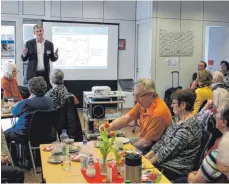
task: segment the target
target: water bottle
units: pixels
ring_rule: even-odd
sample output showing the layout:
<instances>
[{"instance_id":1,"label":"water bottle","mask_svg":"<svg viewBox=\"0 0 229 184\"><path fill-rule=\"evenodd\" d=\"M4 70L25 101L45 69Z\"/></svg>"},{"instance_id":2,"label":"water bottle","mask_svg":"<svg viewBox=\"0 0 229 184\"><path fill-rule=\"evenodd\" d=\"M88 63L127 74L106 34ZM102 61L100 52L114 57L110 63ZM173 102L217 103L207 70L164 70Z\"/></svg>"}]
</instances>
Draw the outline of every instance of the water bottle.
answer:
<instances>
[{"instance_id":1,"label":"water bottle","mask_svg":"<svg viewBox=\"0 0 229 184\"><path fill-rule=\"evenodd\" d=\"M90 155L88 159L88 167L86 173L88 177L95 177L96 173L94 159L93 160L93 155Z\"/></svg>"},{"instance_id":2,"label":"water bottle","mask_svg":"<svg viewBox=\"0 0 229 184\"><path fill-rule=\"evenodd\" d=\"M69 143L68 145L67 140L69 137L67 133L67 130L62 130L62 134L60 136L62 148L62 166L64 170L70 170L71 168L71 161L69 157Z\"/></svg>"},{"instance_id":3,"label":"water bottle","mask_svg":"<svg viewBox=\"0 0 229 184\"><path fill-rule=\"evenodd\" d=\"M62 154L64 155L68 155L69 153L69 151L68 146L69 148L68 144L66 144L65 140L69 139L68 138L67 130L62 130L62 134L60 136L61 141L62 145Z\"/></svg>"}]
</instances>

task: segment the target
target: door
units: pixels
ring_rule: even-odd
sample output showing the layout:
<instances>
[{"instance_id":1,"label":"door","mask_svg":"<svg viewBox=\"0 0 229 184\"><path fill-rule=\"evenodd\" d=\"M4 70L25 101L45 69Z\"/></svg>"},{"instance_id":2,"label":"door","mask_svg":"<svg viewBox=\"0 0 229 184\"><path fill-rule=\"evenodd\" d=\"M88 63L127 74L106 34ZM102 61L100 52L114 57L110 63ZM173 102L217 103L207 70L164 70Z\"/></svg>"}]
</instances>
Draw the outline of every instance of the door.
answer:
<instances>
[{"instance_id":1,"label":"door","mask_svg":"<svg viewBox=\"0 0 229 184\"><path fill-rule=\"evenodd\" d=\"M152 31L151 24L147 22L145 23L143 23L137 24L137 65L136 72L137 79L142 78L151 78L151 37Z\"/></svg>"}]
</instances>

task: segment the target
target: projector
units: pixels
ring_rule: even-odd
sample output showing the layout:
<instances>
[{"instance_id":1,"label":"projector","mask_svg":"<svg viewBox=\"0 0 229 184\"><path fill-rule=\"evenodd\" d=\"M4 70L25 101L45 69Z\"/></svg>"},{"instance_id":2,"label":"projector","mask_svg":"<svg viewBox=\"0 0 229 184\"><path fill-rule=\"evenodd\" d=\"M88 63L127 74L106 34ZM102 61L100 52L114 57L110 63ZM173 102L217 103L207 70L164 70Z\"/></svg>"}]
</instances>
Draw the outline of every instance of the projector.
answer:
<instances>
[{"instance_id":1,"label":"projector","mask_svg":"<svg viewBox=\"0 0 229 184\"><path fill-rule=\"evenodd\" d=\"M106 86L96 86L92 87L92 92L94 96L101 96L99 97L104 96L109 96L111 92L111 91L110 87Z\"/></svg>"}]
</instances>

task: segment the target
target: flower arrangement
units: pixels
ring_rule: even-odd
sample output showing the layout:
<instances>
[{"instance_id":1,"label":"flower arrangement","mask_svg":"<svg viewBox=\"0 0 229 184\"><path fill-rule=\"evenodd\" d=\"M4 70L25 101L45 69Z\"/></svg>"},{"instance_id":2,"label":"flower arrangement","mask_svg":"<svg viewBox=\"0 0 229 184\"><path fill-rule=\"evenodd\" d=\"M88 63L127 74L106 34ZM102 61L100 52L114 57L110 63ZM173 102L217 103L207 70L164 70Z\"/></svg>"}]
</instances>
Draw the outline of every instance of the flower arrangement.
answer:
<instances>
[{"instance_id":1,"label":"flower arrangement","mask_svg":"<svg viewBox=\"0 0 229 184\"><path fill-rule=\"evenodd\" d=\"M109 126L110 126L108 122L106 122L104 127L102 131L101 129L100 135L101 137L100 150L102 157L102 162L104 165L104 167L106 167L107 157L110 152L113 152L115 156L116 161L117 161L121 158L120 157L117 150L114 148L112 146L117 136L117 134L113 131L108 131ZM104 172L106 172L105 170ZM101 171L101 168L100 169Z\"/></svg>"}]
</instances>

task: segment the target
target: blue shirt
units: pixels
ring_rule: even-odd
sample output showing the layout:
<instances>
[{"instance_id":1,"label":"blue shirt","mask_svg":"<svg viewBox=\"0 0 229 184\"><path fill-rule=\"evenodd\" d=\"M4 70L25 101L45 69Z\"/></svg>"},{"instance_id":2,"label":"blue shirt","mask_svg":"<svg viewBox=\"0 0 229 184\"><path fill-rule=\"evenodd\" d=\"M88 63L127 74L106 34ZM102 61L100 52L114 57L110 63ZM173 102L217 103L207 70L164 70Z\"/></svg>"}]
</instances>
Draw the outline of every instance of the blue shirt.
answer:
<instances>
[{"instance_id":1,"label":"blue shirt","mask_svg":"<svg viewBox=\"0 0 229 184\"><path fill-rule=\"evenodd\" d=\"M14 116L16 116L20 114L19 118L15 125L15 130L17 134L23 135L27 135L28 130L31 116L30 118L27 113L31 113L36 111L37 110L47 110L54 109L53 102L52 98L43 96L41 97L34 97L29 99L25 99L19 102L12 110L13 117Z\"/></svg>"}]
</instances>

